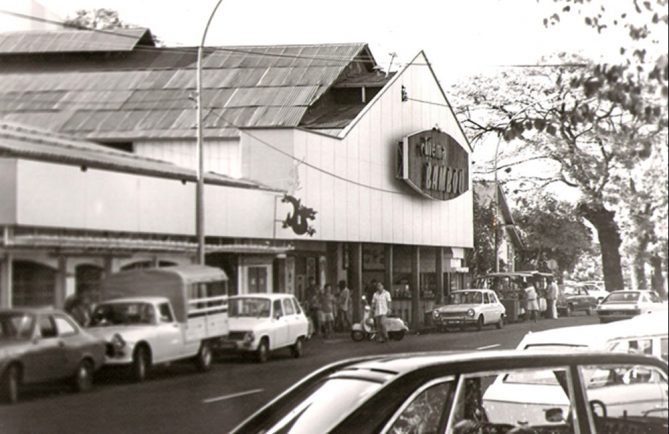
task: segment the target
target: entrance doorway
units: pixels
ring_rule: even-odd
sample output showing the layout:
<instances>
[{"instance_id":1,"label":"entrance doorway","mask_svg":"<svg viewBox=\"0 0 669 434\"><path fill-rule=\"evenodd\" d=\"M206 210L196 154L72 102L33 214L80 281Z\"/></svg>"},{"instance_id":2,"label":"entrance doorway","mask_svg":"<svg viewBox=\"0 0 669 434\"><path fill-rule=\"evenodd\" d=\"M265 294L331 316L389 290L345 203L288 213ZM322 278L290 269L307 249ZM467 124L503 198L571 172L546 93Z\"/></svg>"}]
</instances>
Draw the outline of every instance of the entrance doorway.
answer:
<instances>
[{"instance_id":1,"label":"entrance doorway","mask_svg":"<svg viewBox=\"0 0 669 434\"><path fill-rule=\"evenodd\" d=\"M248 287L248 291L251 293L268 293L268 266L249 266L247 269Z\"/></svg>"}]
</instances>

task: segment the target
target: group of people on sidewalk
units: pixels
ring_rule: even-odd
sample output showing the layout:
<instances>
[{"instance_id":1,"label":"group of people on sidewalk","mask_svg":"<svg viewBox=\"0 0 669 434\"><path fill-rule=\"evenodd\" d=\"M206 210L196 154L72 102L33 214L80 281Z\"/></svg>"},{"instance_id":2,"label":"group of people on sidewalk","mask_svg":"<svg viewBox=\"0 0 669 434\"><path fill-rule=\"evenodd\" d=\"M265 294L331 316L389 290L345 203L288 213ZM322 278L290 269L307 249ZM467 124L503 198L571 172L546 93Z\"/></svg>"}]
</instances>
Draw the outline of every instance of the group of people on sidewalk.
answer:
<instances>
[{"instance_id":1,"label":"group of people on sidewalk","mask_svg":"<svg viewBox=\"0 0 669 434\"><path fill-rule=\"evenodd\" d=\"M346 331L350 329L351 325L350 317L351 305L351 291L343 279L338 282L337 287L334 292L331 284L327 283L321 288L316 285L315 279L311 278L306 291L306 297L304 301L305 308L309 315L314 327L314 334L322 336L329 339L335 331Z\"/></svg>"},{"instance_id":2,"label":"group of people on sidewalk","mask_svg":"<svg viewBox=\"0 0 669 434\"><path fill-rule=\"evenodd\" d=\"M557 285L553 278L547 277L547 285L545 289L538 288L536 279L529 279L528 283L521 295L521 306L525 311L525 320L531 319L536 322L540 312L544 312L545 318L550 319L558 319L557 307L558 289ZM545 299L545 306L542 304Z\"/></svg>"}]
</instances>

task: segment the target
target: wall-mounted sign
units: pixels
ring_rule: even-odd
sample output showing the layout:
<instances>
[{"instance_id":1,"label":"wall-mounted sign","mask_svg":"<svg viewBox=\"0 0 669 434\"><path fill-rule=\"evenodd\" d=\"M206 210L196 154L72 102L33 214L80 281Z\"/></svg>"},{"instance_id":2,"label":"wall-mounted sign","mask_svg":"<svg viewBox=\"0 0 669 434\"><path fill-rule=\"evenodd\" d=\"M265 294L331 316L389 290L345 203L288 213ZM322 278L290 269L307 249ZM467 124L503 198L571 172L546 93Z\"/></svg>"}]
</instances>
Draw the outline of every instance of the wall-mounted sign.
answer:
<instances>
[{"instance_id":1,"label":"wall-mounted sign","mask_svg":"<svg viewBox=\"0 0 669 434\"><path fill-rule=\"evenodd\" d=\"M407 136L398 144L397 176L422 195L435 200L448 200L459 196L467 191L469 187L469 156L466 150L451 136L436 129L432 129Z\"/></svg>"},{"instance_id":2,"label":"wall-mounted sign","mask_svg":"<svg viewBox=\"0 0 669 434\"><path fill-rule=\"evenodd\" d=\"M306 207L301 204L301 200L289 195L284 195L281 202L290 203L293 207L292 213L288 213L286 217L282 222L283 224L283 228L292 228L293 232L298 235L308 234L309 236L313 236L316 231L313 227L309 225L309 220L314 220L317 212L310 208Z\"/></svg>"}]
</instances>

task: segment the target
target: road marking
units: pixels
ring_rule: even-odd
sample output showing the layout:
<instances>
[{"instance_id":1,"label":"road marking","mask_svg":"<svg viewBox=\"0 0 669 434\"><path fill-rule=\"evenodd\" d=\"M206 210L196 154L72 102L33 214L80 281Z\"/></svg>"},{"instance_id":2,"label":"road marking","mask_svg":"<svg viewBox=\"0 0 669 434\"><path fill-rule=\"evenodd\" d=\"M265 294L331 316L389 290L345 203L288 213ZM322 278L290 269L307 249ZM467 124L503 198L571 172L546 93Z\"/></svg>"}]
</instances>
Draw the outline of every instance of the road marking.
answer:
<instances>
[{"instance_id":1,"label":"road marking","mask_svg":"<svg viewBox=\"0 0 669 434\"><path fill-rule=\"evenodd\" d=\"M247 395L259 393L264 391L264 389L252 389L254 390L250 390L237 393L233 394L225 395L217 397L206 399L205 398L202 402L206 404L221 401L230 399Z\"/></svg>"},{"instance_id":2,"label":"road marking","mask_svg":"<svg viewBox=\"0 0 669 434\"><path fill-rule=\"evenodd\" d=\"M500 346L500 344L494 344L492 345L485 346L479 347L478 346L477 350L483 350L495 348Z\"/></svg>"}]
</instances>

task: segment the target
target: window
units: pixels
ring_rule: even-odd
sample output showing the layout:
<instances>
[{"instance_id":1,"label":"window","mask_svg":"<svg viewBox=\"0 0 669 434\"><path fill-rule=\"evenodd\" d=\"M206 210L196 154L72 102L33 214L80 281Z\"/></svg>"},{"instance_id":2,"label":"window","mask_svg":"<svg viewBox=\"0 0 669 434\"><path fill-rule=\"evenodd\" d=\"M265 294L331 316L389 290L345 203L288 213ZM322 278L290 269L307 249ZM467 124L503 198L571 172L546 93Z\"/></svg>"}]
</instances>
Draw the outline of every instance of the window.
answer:
<instances>
[{"instance_id":1,"label":"window","mask_svg":"<svg viewBox=\"0 0 669 434\"><path fill-rule=\"evenodd\" d=\"M448 432L458 433L465 432L478 432L477 427L482 425L491 427L490 432L500 432L505 433L514 429L528 429L522 432L534 432L535 426L538 432L547 425L555 428L554 432L574 434L574 400L567 368L538 368L469 375L461 377L454 403Z\"/></svg>"},{"instance_id":2,"label":"window","mask_svg":"<svg viewBox=\"0 0 669 434\"><path fill-rule=\"evenodd\" d=\"M283 314L281 304L281 300L275 300L273 303L273 310L274 316L275 318L279 318L283 316Z\"/></svg>"},{"instance_id":3,"label":"window","mask_svg":"<svg viewBox=\"0 0 669 434\"><path fill-rule=\"evenodd\" d=\"M484 302L485 304L489 304L490 302L489 298L489 294L488 293L484 293Z\"/></svg>"},{"instance_id":4,"label":"window","mask_svg":"<svg viewBox=\"0 0 669 434\"><path fill-rule=\"evenodd\" d=\"M432 434L441 433L446 422L446 416L445 407L453 387L453 381L443 381L427 387L415 396L394 420L392 425L386 433L395 434L413 433Z\"/></svg>"},{"instance_id":5,"label":"window","mask_svg":"<svg viewBox=\"0 0 669 434\"><path fill-rule=\"evenodd\" d=\"M662 358L666 361L668 360L668 339L669 338L665 337L660 339L660 346L661 350L660 354Z\"/></svg>"},{"instance_id":6,"label":"window","mask_svg":"<svg viewBox=\"0 0 669 434\"><path fill-rule=\"evenodd\" d=\"M609 351L615 352L630 353L652 355L652 339L624 339L617 341L613 342L609 347Z\"/></svg>"},{"instance_id":7,"label":"window","mask_svg":"<svg viewBox=\"0 0 669 434\"><path fill-rule=\"evenodd\" d=\"M490 297L490 302L493 303L498 303L498 301L495 294L491 294L489 295Z\"/></svg>"},{"instance_id":8,"label":"window","mask_svg":"<svg viewBox=\"0 0 669 434\"><path fill-rule=\"evenodd\" d=\"M158 306L159 312L159 316L160 322L170 323L174 321L170 307L168 303L162 303Z\"/></svg>"},{"instance_id":9,"label":"window","mask_svg":"<svg viewBox=\"0 0 669 434\"><path fill-rule=\"evenodd\" d=\"M291 297L291 299L294 305L296 313L299 314L303 312L303 310L300 304L299 303L296 299Z\"/></svg>"},{"instance_id":10,"label":"window","mask_svg":"<svg viewBox=\"0 0 669 434\"><path fill-rule=\"evenodd\" d=\"M53 321L51 317L47 316L42 316L39 321L39 325L40 333L43 338L49 338L57 336L57 330Z\"/></svg>"},{"instance_id":11,"label":"window","mask_svg":"<svg viewBox=\"0 0 669 434\"><path fill-rule=\"evenodd\" d=\"M660 303L662 302L658 295L654 292L648 292L648 297L652 303Z\"/></svg>"},{"instance_id":12,"label":"window","mask_svg":"<svg viewBox=\"0 0 669 434\"><path fill-rule=\"evenodd\" d=\"M54 318L57 329L60 336L64 336L73 335L77 333L76 327L68 320L66 318L59 316L55 316Z\"/></svg>"},{"instance_id":13,"label":"window","mask_svg":"<svg viewBox=\"0 0 669 434\"><path fill-rule=\"evenodd\" d=\"M667 410L666 399L667 381L661 371L651 366L614 365L580 367L581 372L586 388L586 394L593 416L597 433L602 434L618 432L632 433L641 432L666 432Z\"/></svg>"},{"instance_id":14,"label":"window","mask_svg":"<svg viewBox=\"0 0 669 434\"><path fill-rule=\"evenodd\" d=\"M287 299L283 299L283 308L286 315L294 315L295 313L294 305L292 303L290 299L286 298Z\"/></svg>"}]
</instances>

